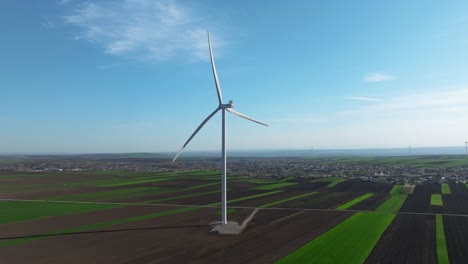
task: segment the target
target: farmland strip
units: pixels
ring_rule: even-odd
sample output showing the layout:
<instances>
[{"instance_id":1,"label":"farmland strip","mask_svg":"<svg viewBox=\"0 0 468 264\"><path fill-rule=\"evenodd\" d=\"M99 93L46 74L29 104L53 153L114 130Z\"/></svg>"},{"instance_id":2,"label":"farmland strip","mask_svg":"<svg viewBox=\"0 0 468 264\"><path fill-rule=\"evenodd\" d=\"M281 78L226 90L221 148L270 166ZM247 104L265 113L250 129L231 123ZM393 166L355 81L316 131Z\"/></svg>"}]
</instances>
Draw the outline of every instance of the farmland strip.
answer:
<instances>
[{"instance_id":1,"label":"farmland strip","mask_svg":"<svg viewBox=\"0 0 468 264\"><path fill-rule=\"evenodd\" d=\"M395 212L399 211L401 207L405 201L408 195L404 194L395 194L376 209L376 211Z\"/></svg>"},{"instance_id":2,"label":"farmland strip","mask_svg":"<svg viewBox=\"0 0 468 264\"><path fill-rule=\"evenodd\" d=\"M400 185L396 185L391 189L390 194L400 194L401 192L402 186Z\"/></svg>"},{"instance_id":3,"label":"farmland strip","mask_svg":"<svg viewBox=\"0 0 468 264\"><path fill-rule=\"evenodd\" d=\"M431 205L439 206L443 206L443 203L441 194L432 194L431 197Z\"/></svg>"},{"instance_id":4,"label":"farmland strip","mask_svg":"<svg viewBox=\"0 0 468 264\"><path fill-rule=\"evenodd\" d=\"M442 183L442 194L450 194L452 193L450 187L448 183Z\"/></svg>"},{"instance_id":5,"label":"farmland strip","mask_svg":"<svg viewBox=\"0 0 468 264\"><path fill-rule=\"evenodd\" d=\"M261 186L253 188L255 190L272 190L284 187L293 185L297 185L297 183L290 183L285 182L281 183L278 183L266 185Z\"/></svg>"},{"instance_id":6,"label":"farmland strip","mask_svg":"<svg viewBox=\"0 0 468 264\"><path fill-rule=\"evenodd\" d=\"M344 210L349 208L360 202L369 198L373 196L375 194L371 193L368 193L345 203L341 205L336 208L338 210Z\"/></svg>"},{"instance_id":7,"label":"farmland strip","mask_svg":"<svg viewBox=\"0 0 468 264\"><path fill-rule=\"evenodd\" d=\"M448 264L449 262L448 254L447 249L445 235L444 228L443 219L442 215L437 215L436 218L436 244L437 252L438 264Z\"/></svg>"},{"instance_id":8,"label":"farmland strip","mask_svg":"<svg viewBox=\"0 0 468 264\"><path fill-rule=\"evenodd\" d=\"M375 214L365 213L358 213L347 219L324 234L305 245L277 262L278 263L327 263L344 264L363 263L382 234L395 216L394 214L374 213Z\"/></svg>"},{"instance_id":9,"label":"farmland strip","mask_svg":"<svg viewBox=\"0 0 468 264\"><path fill-rule=\"evenodd\" d=\"M0 224L4 224L14 222L33 220L61 215L95 211L120 207L122 205L98 204L91 204L59 203L37 202L4 201L0 203L0 207L2 208L2 216L0 219Z\"/></svg>"},{"instance_id":10,"label":"farmland strip","mask_svg":"<svg viewBox=\"0 0 468 264\"><path fill-rule=\"evenodd\" d=\"M208 194L219 193L220 191L218 190L216 191L211 191L207 192L199 193L188 195L180 196L176 197L172 197L164 198L156 200L143 202L141 203L156 203L165 201L169 201L174 200L188 198L205 195Z\"/></svg>"},{"instance_id":11,"label":"farmland strip","mask_svg":"<svg viewBox=\"0 0 468 264\"><path fill-rule=\"evenodd\" d=\"M237 202L241 201L248 200L261 197L270 195L278 193L285 192L282 190L276 190L278 191L273 191L265 193L258 194L244 197L236 198L238 199L233 199L228 201L228 204ZM221 202L218 202L210 204L207 206L216 206L221 204Z\"/></svg>"},{"instance_id":12,"label":"farmland strip","mask_svg":"<svg viewBox=\"0 0 468 264\"><path fill-rule=\"evenodd\" d=\"M264 205L258 206L262 208L274 206L290 201L299 199L305 197L313 195L319 193L316 191L308 193L304 194L303 194L288 198L273 202Z\"/></svg>"},{"instance_id":13,"label":"farmland strip","mask_svg":"<svg viewBox=\"0 0 468 264\"><path fill-rule=\"evenodd\" d=\"M105 222L88 225L67 229L49 233L51 236L55 235L85 231L96 230L96 229L108 227L116 225L129 223L139 221L180 213L196 210L200 208L192 207L182 207L176 209L159 212L150 214L131 217L127 218L118 219ZM44 237L33 237L31 238L21 238L3 241L0 241L0 248L3 247L15 245L21 243L38 240Z\"/></svg>"}]
</instances>

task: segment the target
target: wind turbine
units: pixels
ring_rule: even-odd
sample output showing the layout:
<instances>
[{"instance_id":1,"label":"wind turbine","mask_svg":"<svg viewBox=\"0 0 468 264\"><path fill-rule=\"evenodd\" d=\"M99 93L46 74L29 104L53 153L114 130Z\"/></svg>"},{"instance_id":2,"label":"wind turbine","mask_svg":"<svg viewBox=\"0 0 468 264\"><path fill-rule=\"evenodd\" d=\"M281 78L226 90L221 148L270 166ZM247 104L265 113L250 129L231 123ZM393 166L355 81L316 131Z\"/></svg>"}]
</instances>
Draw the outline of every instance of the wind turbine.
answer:
<instances>
[{"instance_id":1,"label":"wind turbine","mask_svg":"<svg viewBox=\"0 0 468 264\"><path fill-rule=\"evenodd\" d=\"M465 145L466 155L468 159L468 141L465 141Z\"/></svg>"},{"instance_id":2,"label":"wind turbine","mask_svg":"<svg viewBox=\"0 0 468 264\"><path fill-rule=\"evenodd\" d=\"M173 161L175 161L189 143L201 129L217 112L221 110L222 114L222 172L221 176L222 184L222 209L221 207L222 220L221 224L227 224L226 191L226 143L225 139L226 121L225 113L227 111L237 116L262 125L267 126L267 124L263 123L238 112L232 109L234 106L233 101L229 101L227 104L223 103L222 93L217 74L212 50L211 45L211 41L210 34L211 33L207 32L208 36L208 41L210 56L211 63L214 80L217 92L218 100L219 105L217 107L197 128L194 132L189 138L174 158Z\"/></svg>"}]
</instances>

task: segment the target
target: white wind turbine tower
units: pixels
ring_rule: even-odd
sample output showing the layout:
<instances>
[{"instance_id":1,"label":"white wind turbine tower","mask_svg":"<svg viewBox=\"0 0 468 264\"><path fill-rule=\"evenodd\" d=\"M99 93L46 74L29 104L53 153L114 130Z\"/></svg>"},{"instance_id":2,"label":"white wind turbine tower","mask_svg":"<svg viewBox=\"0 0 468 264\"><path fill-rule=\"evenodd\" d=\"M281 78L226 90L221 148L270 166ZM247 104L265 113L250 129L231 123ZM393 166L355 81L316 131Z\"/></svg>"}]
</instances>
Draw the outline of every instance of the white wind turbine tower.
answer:
<instances>
[{"instance_id":1,"label":"white wind turbine tower","mask_svg":"<svg viewBox=\"0 0 468 264\"><path fill-rule=\"evenodd\" d=\"M226 111L227 111L237 116L262 125L267 126L268 125L251 118L236 111L232 109L234 106L233 101L229 101L229 104L224 104L222 96L221 87L220 87L213 56L211 45L210 33L208 31L208 41L211 63L219 104L217 108L200 124L194 132L189 138L174 158L173 161L175 161L189 143L194 137L201 129L218 111L222 110L222 172L221 176L222 184L222 198L221 196L222 204L221 212L222 216L222 225L227 224L226 191L226 150L225 131L226 121L225 115Z\"/></svg>"}]
</instances>

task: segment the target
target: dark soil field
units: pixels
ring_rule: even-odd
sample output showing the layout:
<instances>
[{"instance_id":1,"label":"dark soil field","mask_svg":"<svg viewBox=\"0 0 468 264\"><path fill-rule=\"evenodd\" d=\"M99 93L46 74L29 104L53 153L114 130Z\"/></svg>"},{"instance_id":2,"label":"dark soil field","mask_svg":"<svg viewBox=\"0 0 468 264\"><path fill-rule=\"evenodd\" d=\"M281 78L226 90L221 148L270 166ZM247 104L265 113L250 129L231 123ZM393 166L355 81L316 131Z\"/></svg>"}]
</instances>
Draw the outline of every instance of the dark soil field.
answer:
<instances>
[{"instance_id":1,"label":"dark soil field","mask_svg":"<svg viewBox=\"0 0 468 264\"><path fill-rule=\"evenodd\" d=\"M389 263L419 263L436 264L437 260L435 238L435 220L434 216L416 215L397 215L391 224L384 233L381 238L372 251L365 263L369 264L380 263L384 264Z\"/></svg>"},{"instance_id":2,"label":"dark soil field","mask_svg":"<svg viewBox=\"0 0 468 264\"><path fill-rule=\"evenodd\" d=\"M461 183L449 182L449 186L452 194L468 194L468 188L464 185L466 184Z\"/></svg>"},{"instance_id":3,"label":"dark soil field","mask_svg":"<svg viewBox=\"0 0 468 264\"><path fill-rule=\"evenodd\" d=\"M429 194L411 194L409 195L408 195L405 201L400 210L402 212L410 212L425 213L429 213L431 210L430 199L431 201L431 195Z\"/></svg>"},{"instance_id":4,"label":"dark soil field","mask_svg":"<svg viewBox=\"0 0 468 264\"><path fill-rule=\"evenodd\" d=\"M413 194L441 194L441 185L438 183L427 183L425 184L416 186Z\"/></svg>"},{"instance_id":5,"label":"dark soil field","mask_svg":"<svg viewBox=\"0 0 468 264\"><path fill-rule=\"evenodd\" d=\"M446 239L447 247L450 263L466 263L468 259L468 217L464 217L444 216L443 218L445 234Z\"/></svg>"},{"instance_id":6,"label":"dark soil field","mask_svg":"<svg viewBox=\"0 0 468 264\"><path fill-rule=\"evenodd\" d=\"M444 212L450 214L468 214L468 195L443 195L443 204Z\"/></svg>"},{"instance_id":7,"label":"dark soil field","mask_svg":"<svg viewBox=\"0 0 468 264\"><path fill-rule=\"evenodd\" d=\"M391 190L393 186L388 184L365 181L357 179L351 179L344 182L338 184L334 187L334 191L341 192L356 192L377 193L387 193Z\"/></svg>"}]
</instances>

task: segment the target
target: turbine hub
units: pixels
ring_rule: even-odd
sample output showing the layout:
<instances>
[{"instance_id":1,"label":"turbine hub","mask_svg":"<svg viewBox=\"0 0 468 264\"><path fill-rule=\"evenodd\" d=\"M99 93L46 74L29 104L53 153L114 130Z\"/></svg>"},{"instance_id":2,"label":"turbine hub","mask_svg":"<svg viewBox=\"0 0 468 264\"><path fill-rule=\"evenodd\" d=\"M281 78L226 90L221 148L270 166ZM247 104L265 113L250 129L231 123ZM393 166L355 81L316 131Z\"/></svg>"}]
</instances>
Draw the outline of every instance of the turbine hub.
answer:
<instances>
[{"instance_id":1,"label":"turbine hub","mask_svg":"<svg viewBox=\"0 0 468 264\"><path fill-rule=\"evenodd\" d=\"M234 104L232 100L230 100L228 104L220 104L219 108L222 109L230 108L234 108Z\"/></svg>"}]
</instances>

